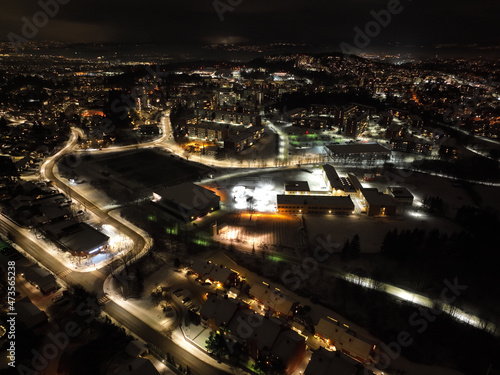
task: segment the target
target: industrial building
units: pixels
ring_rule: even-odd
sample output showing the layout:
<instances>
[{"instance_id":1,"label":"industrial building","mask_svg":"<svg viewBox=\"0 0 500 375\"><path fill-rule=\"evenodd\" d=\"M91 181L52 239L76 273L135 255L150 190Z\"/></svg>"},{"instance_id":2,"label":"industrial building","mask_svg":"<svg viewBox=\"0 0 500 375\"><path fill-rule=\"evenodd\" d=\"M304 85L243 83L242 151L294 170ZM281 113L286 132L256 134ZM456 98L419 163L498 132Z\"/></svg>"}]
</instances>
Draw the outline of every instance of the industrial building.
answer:
<instances>
[{"instance_id":1,"label":"industrial building","mask_svg":"<svg viewBox=\"0 0 500 375\"><path fill-rule=\"evenodd\" d=\"M397 214L397 204L393 197L389 195L381 193L375 188L366 188L361 191L362 196L362 200L366 207L366 214L369 216L389 216Z\"/></svg>"},{"instance_id":2,"label":"industrial building","mask_svg":"<svg viewBox=\"0 0 500 375\"><path fill-rule=\"evenodd\" d=\"M47 224L40 227L41 231L45 233L47 237L54 241L63 249L70 252L74 255L79 256L86 256L95 255L107 247L108 243L109 237L85 223L79 223L72 220L64 220L58 222Z\"/></svg>"},{"instance_id":3,"label":"industrial building","mask_svg":"<svg viewBox=\"0 0 500 375\"><path fill-rule=\"evenodd\" d=\"M308 196L306 197L298 195L277 195L277 205L278 213L291 213L296 214L300 213L305 214L334 214L349 215L354 212L354 204L349 196Z\"/></svg>"},{"instance_id":4,"label":"industrial building","mask_svg":"<svg viewBox=\"0 0 500 375\"><path fill-rule=\"evenodd\" d=\"M386 191L386 194L388 194L392 196L398 205L403 206L412 206L413 204L414 197L413 195L407 188L403 187L388 187Z\"/></svg>"},{"instance_id":5,"label":"industrial building","mask_svg":"<svg viewBox=\"0 0 500 375\"><path fill-rule=\"evenodd\" d=\"M334 166L330 164L325 164L323 167L323 177L326 185L329 190L333 196L344 196L348 195L351 196L356 195L356 191L350 182L349 178L341 177L339 176Z\"/></svg>"},{"instance_id":6,"label":"industrial building","mask_svg":"<svg viewBox=\"0 0 500 375\"><path fill-rule=\"evenodd\" d=\"M286 181L285 184L285 194L288 195L310 195L310 189L309 185L307 181Z\"/></svg>"},{"instance_id":7,"label":"industrial building","mask_svg":"<svg viewBox=\"0 0 500 375\"><path fill-rule=\"evenodd\" d=\"M203 216L220 208L220 197L210 190L192 183L188 182L165 188L163 188L153 193L153 203L176 218L185 222L189 222Z\"/></svg>"}]
</instances>

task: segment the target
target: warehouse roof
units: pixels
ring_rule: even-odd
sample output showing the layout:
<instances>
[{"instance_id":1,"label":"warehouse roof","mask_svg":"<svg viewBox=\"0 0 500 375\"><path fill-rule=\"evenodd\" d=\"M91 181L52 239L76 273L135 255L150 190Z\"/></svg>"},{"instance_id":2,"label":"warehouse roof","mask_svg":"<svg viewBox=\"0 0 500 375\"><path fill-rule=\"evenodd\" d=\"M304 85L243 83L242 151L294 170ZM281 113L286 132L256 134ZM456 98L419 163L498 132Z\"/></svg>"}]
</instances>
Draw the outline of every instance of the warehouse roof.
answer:
<instances>
[{"instance_id":1,"label":"warehouse roof","mask_svg":"<svg viewBox=\"0 0 500 375\"><path fill-rule=\"evenodd\" d=\"M354 204L349 196L310 196L288 195L277 195L277 201L278 205L283 205L287 204L292 205L307 205L330 206L339 208L354 209Z\"/></svg>"}]
</instances>

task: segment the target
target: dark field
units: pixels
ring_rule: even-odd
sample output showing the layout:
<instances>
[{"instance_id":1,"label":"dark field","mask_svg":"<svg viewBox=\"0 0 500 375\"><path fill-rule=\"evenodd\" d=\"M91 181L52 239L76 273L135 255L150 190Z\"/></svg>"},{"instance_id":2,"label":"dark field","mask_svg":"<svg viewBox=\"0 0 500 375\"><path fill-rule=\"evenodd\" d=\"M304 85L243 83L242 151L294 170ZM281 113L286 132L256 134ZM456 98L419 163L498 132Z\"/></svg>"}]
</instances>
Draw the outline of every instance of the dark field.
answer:
<instances>
[{"instance_id":1,"label":"dark field","mask_svg":"<svg viewBox=\"0 0 500 375\"><path fill-rule=\"evenodd\" d=\"M157 150L146 149L137 151L116 153L96 156L93 156L92 162L107 169L112 175L117 174L121 176L126 184L126 181L132 181L150 187L158 185L174 185L186 181L193 181L205 174L210 170L209 168L182 160L167 153Z\"/></svg>"}]
</instances>

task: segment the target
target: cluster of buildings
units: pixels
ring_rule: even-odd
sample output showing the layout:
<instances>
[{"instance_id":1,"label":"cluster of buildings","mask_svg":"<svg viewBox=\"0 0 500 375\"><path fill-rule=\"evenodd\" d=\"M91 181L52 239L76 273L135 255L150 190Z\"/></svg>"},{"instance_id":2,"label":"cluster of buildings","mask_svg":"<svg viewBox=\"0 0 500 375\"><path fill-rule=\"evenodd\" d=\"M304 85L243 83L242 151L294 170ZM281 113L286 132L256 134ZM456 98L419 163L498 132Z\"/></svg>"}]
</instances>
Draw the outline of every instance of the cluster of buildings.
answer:
<instances>
[{"instance_id":1,"label":"cluster of buildings","mask_svg":"<svg viewBox=\"0 0 500 375\"><path fill-rule=\"evenodd\" d=\"M86 257L96 254L108 247L109 237L85 222L80 222L78 214L73 213L71 207L71 200L65 196L48 187L43 183L33 184L35 183L20 181L19 186L23 193L5 201L8 208L12 213L11 217L23 226L33 228L39 231L65 251L69 251L72 255Z\"/></svg>"},{"instance_id":2,"label":"cluster of buildings","mask_svg":"<svg viewBox=\"0 0 500 375\"><path fill-rule=\"evenodd\" d=\"M203 325L211 329L222 333L228 346L240 344L253 359L272 358L277 358L285 365L287 374L293 373L305 358L307 345L308 333L304 326L293 319L300 303L285 295L281 290L263 282L252 285L248 293L256 305L245 303L228 293L224 296L209 294L199 313ZM329 375L334 368L353 371L358 363L367 364L372 363L375 356L376 343L361 336L347 326L331 318L326 319L322 318L314 328L314 338L320 341L320 349L314 352L305 373L317 375ZM207 272L206 267L219 267L206 262L193 263L192 269L202 273Z\"/></svg>"},{"instance_id":3,"label":"cluster of buildings","mask_svg":"<svg viewBox=\"0 0 500 375\"><path fill-rule=\"evenodd\" d=\"M276 357L286 366L287 374L291 374L298 367L305 357L306 347L305 339L278 319L261 316L247 305L235 299L213 295L209 295L200 312L202 323L214 330L222 331L228 345L241 344L247 351L252 359Z\"/></svg>"},{"instance_id":4,"label":"cluster of buildings","mask_svg":"<svg viewBox=\"0 0 500 375\"><path fill-rule=\"evenodd\" d=\"M388 187L385 193L379 191L375 188L364 188L359 180L354 174L350 173L342 177L338 173L332 164L324 164L322 174L328 190L310 191L307 181L290 181L285 183L285 194L277 195L277 209L279 213L300 214L322 214L349 215L355 213L355 205L352 198L356 197L360 202L368 216L390 216L401 212L404 208L413 204L413 196L405 187Z\"/></svg>"},{"instance_id":5,"label":"cluster of buildings","mask_svg":"<svg viewBox=\"0 0 500 375\"><path fill-rule=\"evenodd\" d=\"M376 108L354 103L349 104L340 106L334 105L314 104L307 108L296 108L283 114L283 120L291 122L295 126L302 128L309 128L325 130L329 130L334 128L339 129L339 132L347 137L354 138L361 136L366 130L369 122Z\"/></svg>"},{"instance_id":6,"label":"cluster of buildings","mask_svg":"<svg viewBox=\"0 0 500 375\"><path fill-rule=\"evenodd\" d=\"M257 143L264 136L264 129L261 123L261 117L259 111L254 107L240 105L240 101L236 102L239 97L235 92L229 89L215 91L215 95L207 99L198 101L194 110L194 117L186 121L185 130L187 137L191 140L195 140L212 143L221 148L235 152L239 152ZM251 98L252 94L247 96Z\"/></svg>"}]
</instances>

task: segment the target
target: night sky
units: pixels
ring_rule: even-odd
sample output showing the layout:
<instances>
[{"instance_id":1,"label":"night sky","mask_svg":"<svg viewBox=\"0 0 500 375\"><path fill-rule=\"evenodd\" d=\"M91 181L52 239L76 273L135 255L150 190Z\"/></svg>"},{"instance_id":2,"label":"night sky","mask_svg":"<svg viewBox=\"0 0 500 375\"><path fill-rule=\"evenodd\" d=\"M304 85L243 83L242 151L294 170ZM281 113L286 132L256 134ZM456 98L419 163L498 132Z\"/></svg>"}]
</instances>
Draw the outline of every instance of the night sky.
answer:
<instances>
[{"instance_id":1,"label":"night sky","mask_svg":"<svg viewBox=\"0 0 500 375\"><path fill-rule=\"evenodd\" d=\"M152 0L130 1L104 0L63 0L68 4L60 5L60 10L37 34L33 39L58 41L160 43L170 45L200 45L206 43L251 43L286 42L303 43L316 46L338 46L340 42L352 43L355 33L353 29L356 25L362 29L372 19L369 11L387 9L388 0L318 0L314 1L296 0L218 0L219 4L240 3L231 11L225 11L222 22L215 9L213 0ZM457 45L473 51L496 52L500 47L499 29L497 21L500 5L498 0L465 1L461 0L401 0L402 12L392 16L392 21L371 41L370 48L386 48L397 46L415 48ZM22 36L22 16L31 19L40 8L36 1L19 0L5 0L0 3L0 31L2 40L8 40L8 33L13 32Z\"/></svg>"}]
</instances>

